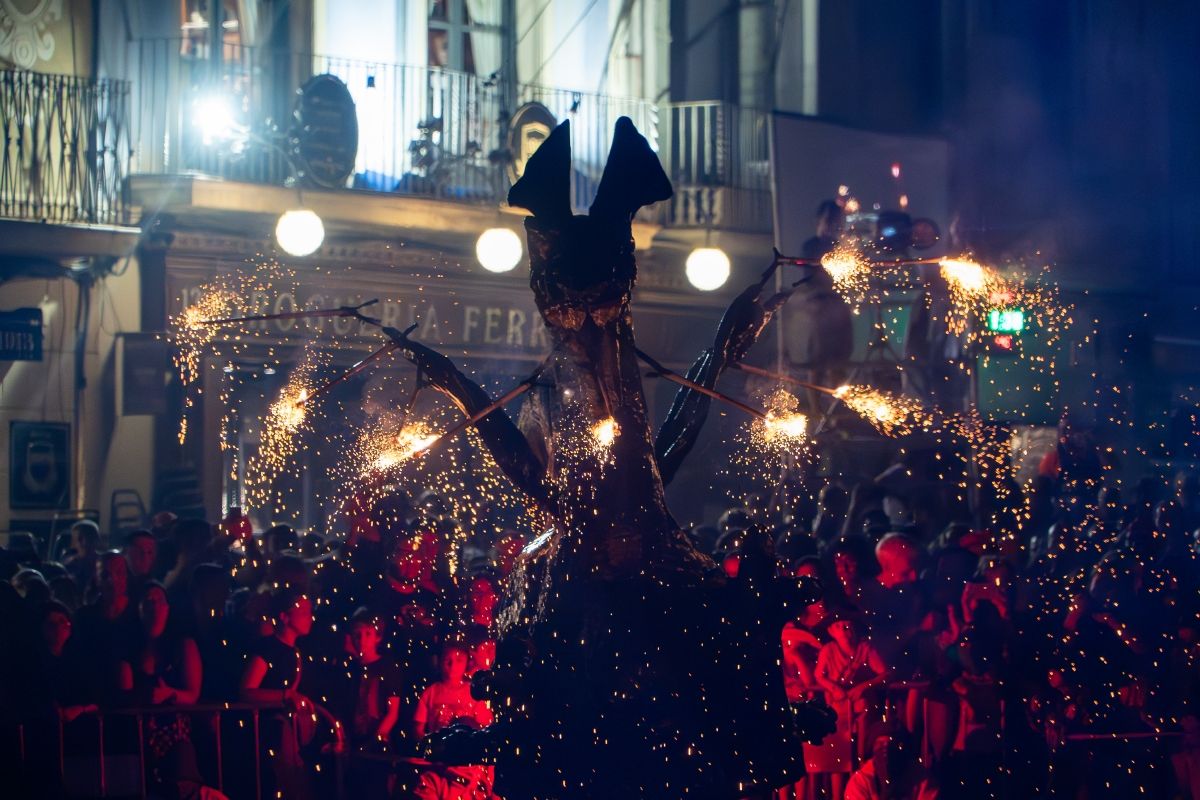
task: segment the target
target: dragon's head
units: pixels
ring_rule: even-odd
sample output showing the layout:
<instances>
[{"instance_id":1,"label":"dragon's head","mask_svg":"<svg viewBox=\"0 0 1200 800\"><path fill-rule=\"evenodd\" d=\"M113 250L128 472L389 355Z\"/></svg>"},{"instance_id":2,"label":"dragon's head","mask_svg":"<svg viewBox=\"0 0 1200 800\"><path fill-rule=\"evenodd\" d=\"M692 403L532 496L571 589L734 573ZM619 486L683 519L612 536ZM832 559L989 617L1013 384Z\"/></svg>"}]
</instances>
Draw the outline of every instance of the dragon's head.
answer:
<instances>
[{"instance_id":1,"label":"dragon's head","mask_svg":"<svg viewBox=\"0 0 1200 800\"><path fill-rule=\"evenodd\" d=\"M616 122L612 146L596 196L588 215L572 215L570 200L571 157L569 121L561 123L531 157L521 178L509 191L509 204L533 212L526 225L531 264L531 285L539 308L550 327L578 331L590 317L600 328L618 316L627 305L636 274L631 221L641 207L672 196L671 185L650 145L626 116Z\"/></svg>"}]
</instances>

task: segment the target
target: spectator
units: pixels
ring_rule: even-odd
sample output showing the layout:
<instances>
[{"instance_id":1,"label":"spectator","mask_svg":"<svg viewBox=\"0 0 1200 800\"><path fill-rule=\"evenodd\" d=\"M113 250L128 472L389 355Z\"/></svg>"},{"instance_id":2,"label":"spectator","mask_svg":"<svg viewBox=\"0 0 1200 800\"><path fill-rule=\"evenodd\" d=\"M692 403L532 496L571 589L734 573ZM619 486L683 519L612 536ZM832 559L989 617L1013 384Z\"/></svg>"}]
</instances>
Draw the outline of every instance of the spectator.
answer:
<instances>
[{"instance_id":1,"label":"spectator","mask_svg":"<svg viewBox=\"0 0 1200 800\"><path fill-rule=\"evenodd\" d=\"M871 690L882 685L889 669L869 640L862 636L860 624L852 618L842 616L832 621L829 626L830 641L819 650L814 673L815 682L825 690L827 701L839 714L838 727L846 735L852 735L861 744L867 742L866 733L871 723L877 722L878 707L868 695Z\"/></svg>"},{"instance_id":2,"label":"spectator","mask_svg":"<svg viewBox=\"0 0 1200 800\"><path fill-rule=\"evenodd\" d=\"M142 635L136 606L131 600L128 588L128 564L123 555L115 550L100 555L97 565L97 582L98 595L95 601L81 609L77 614L73 644L88 664L88 673L92 682L91 695L103 701L115 699L119 686L119 665Z\"/></svg>"},{"instance_id":3,"label":"spectator","mask_svg":"<svg viewBox=\"0 0 1200 800\"><path fill-rule=\"evenodd\" d=\"M484 727L492 722L492 713L485 702L477 700L472 696L470 683L466 678L468 652L463 644L452 641L443 645L440 657L441 680L431 684L421 695L412 722L414 736L418 739L454 724L459 724L474 728ZM414 792L415 800L448 800L462 795L453 793L462 791L466 787L466 797L491 798L492 769L480 766L450 766L424 772Z\"/></svg>"},{"instance_id":4,"label":"spectator","mask_svg":"<svg viewBox=\"0 0 1200 800\"><path fill-rule=\"evenodd\" d=\"M312 782L301 752L301 745L312 738L313 703L300 691L303 661L296 641L310 633L313 622L312 601L298 588L285 588L271 598L273 634L259 639L250 649L240 686L241 699L246 702L285 707L289 712L267 713L263 723L263 737L266 750L271 753L268 795L278 791L282 797L304 799L313 796Z\"/></svg>"},{"instance_id":5,"label":"spectator","mask_svg":"<svg viewBox=\"0 0 1200 800\"><path fill-rule=\"evenodd\" d=\"M183 706L195 704L199 698L202 681L202 667L198 649L193 639L168 632L170 612L166 590L158 582L147 582L138 605L140 635L127 657L119 666L119 687L134 705ZM190 716L176 710L147 716L145 722L148 781L153 791L161 792L177 783L177 777L172 771L172 755L179 749L192 749Z\"/></svg>"},{"instance_id":6,"label":"spectator","mask_svg":"<svg viewBox=\"0 0 1200 800\"><path fill-rule=\"evenodd\" d=\"M940 796L935 784L921 766L917 747L899 737L880 736L873 743L871 758L851 777L846 787L844 800L935 800Z\"/></svg>"},{"instance_id":7,"label":"spectator","mask_svg":"<svg viewBox=\"0 0 1200 800\"><path fill-rule=\"evenodd\" d=\"M146 530L136 530L129 533L124 546L123 553L128 563L131 594L138 594L144 583L152 579L157 560L157 542L151 532Z\"/></svg>"},{"instance_id":8,"label":"spectator","mask_svg":"<svg viewBox=\"0 0 1200 800\"><path fill-rule=\"evenodd\" d=\"M93 587L97 574L97 564L99 559L100 533L98 525L91 520L84 519L74 523L71 528L71 553L66 560L65 564L69 573L86 597Z\"/></svg>"},{"instance_id":9,"label":"spectator","mask_svg":"<svg viewBox=\"0 0 1200 800\"><path fill-rule=\"evenodd\" d=\"M493 624L495 617L495 611L499 598L495 583L488 575L480 574L471 578L467 590L467 624L488 627Z\"/></svg>"},{"instance_id":10,"label":"spectator","mask_svg":"<svg viewBox=\"0 0 1200 800\"><path fill-rule=\"evenodd\" d=\"M476 673L491 670L495 663L497 642L488 627L481 624L469 626L465 639L468 650L468 663L466 673L467 678L473 677Z\"/></svg>"}]
</instances>

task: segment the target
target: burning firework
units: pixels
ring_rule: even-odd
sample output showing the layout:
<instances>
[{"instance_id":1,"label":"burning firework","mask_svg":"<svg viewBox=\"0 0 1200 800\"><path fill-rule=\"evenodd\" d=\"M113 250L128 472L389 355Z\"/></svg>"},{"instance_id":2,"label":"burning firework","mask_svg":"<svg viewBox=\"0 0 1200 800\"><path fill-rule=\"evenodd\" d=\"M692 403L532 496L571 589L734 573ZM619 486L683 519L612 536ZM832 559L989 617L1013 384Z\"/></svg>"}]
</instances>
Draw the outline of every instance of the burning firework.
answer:
<instances>
[{"instance_id":1,"label":"burning firework","mask_svg":"<svg viewBox=\"0 0 1200 800\"><path fill-rule=\"evenodd\" d=\"M218 329L204 324L207 319L237 312L242 307L237 293L227 289L212 289L203 293L197 302L184 308L182 312L170 319L171 338L176 347L173 360L185 387L198 381L201 357L218 336Z\"/></svg>"},{"instance_id":2,"label":"burning firework","mask_svg":"<svg viewBox=\"0 0 1200 800\"><path fill-rule=\"evenodd\" d=\"M610 416L595 423L591 428L591 434L594 454L601 459L606 457L615 440L620 434L620 429L614 418Z\"/></svg>"},{"instance_id":3,"label":"burning firework","mask_svg":"<svg viewBox=\"0 0 1200 800\"><path fill-rule=\"evenodd\" d=\"M398 433L383 437L383 441L377 443L374 455L366 462L371 468L382 472L408 460L427 449L440 438L438 434L433 432L429 424L423 421L412 421L405 424Z\"/></svg>"},{"instance_id":4,"label":"burning firework","mask_svg":"<svg viewBox=\"0 0 1200 800\"><path fill-rule=\"evenodd\" d=\"M766 414L760 419L756 419L752 424L752 439L767 449L775 449L790 451L804 444L807 438L808 417L799 411L799 400L791 393L783 389L777 389L766 398Z\"/></svg>"},{"instance_id":5,"label":"burning firework","mask_svg":"<svg viewBox=\"0 0 1200 800\"><path fill-rule=\"evenodd\" d=\"M832 279L834 288L850 305L856 307L862 303L867 296L871 274L871 264L863 255L853 248L844 244L840 244L821 259L821 265Z\"/></svg>"},{"instance_id":6,"label":"burning firework","mask_svg":"<svg viewBox=\"0 0 1200 800\"><path fill-rule=\"evenodd\" d=\"M927 430L933 422L933 415L924 409L918 401L910 398L899 397L883 391L860 385L844 385L834 390L833 394L849 408L859 415L881 433L888 436L906 436L919 429Z\"/></svg>"},{"instance_id":7,"label":"burning firework","mask_svg":"<svg viewBox=\"0 0 1200 800\"><path fill-rule=\"evenodd\" d=\"M212 320L235 318L252 313L254 308L251 298L262 298L273 287L284 284L294 278L294 274L277 263L270 261L256 264L251 272L225 274L200 287L195 299L169 318L167 339L176 347L172 358L186 395L184 417L180 420L179 440L182 445L188 430L187 410L195 406L195 387L201 377L201 366L206 355L219 356L220 347L227 344L234 355L244 349L249 338L257 333L245 325L222 327L211 324Z\"/></svg>"},{"instance_id":8,"label":"burning firework","mask_svg":"<svg viewBox=\"0 0 1200 800\"><path fill-rule=\"evenodd\" d=\"M286 394L280 397L271 407L271 416L277 421L280 428L289 433L296 433L305 421L306 413L305 404L310 394L306 387L301 387L295 395Z\"/></svg>"},{"instance_id":9,"label":"burning firework","mask_svg":"<svg viewBox=\"0 0 1200 800\"><path fill-rule=\"evenodd\" d=\"M270 407L267 416L262 420L258 451L249 459L245 473L247 498L251 507L261 507L268 501L274 481L284 470L299 448L299 436L307 427L309 412L306 402L310 394L317 362L307 349L299 365Z\"/></svg>"},{"instance_id":10,"label":"burning firework","mask_svg":"<svg viewBox=\"0 0 1200 800\"><path fill-rule=\"evenodd\" d=\"M982 265L972 260L960 258L944 258L939 263L942 277L950 284L952 291L957 290L969 296L982 296L987 294L987 289L996 282L996 276L989 270Z\"/></svg>"}]
</instances>

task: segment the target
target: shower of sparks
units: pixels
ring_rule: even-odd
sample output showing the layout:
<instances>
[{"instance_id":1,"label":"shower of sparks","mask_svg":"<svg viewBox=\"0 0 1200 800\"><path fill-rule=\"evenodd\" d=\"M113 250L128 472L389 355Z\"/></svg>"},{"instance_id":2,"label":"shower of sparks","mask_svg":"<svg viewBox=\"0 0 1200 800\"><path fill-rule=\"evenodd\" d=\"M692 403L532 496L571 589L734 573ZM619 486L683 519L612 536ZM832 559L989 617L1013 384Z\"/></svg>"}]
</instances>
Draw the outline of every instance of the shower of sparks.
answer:
<instances>
[{"instance_id":1,"label":"shower of sparks","mask_svg":"<svg viewBox=\"0 0 1200 800\"><path fill-rule=\"evenodd\" d=\"M310 349L306 349L298 365L261 421L258 449L248 460L245 472L247 500L251 508L264 506L271 498L273 485L277 477L282 474L298 451L302 436L308 429L312 411L305 402L311 392L318 361Z\"/></svg>"},{"instance_id":2,"label":"shower of sparks","mask_svg":"<svg viewBox=\"0 0 1200 800\"><path fill-rule=\"evenodd\" d=\"M925 409L920 402L912 398L895 396L887 392L860 385L844 385L834 390L834 396L841 400L846 406L859 415L878 431L886 436L895 437L908 435L918 430L928 429L933 423L934 415Z\"/></svg>"},{"instance_id":3,"label":"shower of sparks","mask_svg":"<svg viewBox=\"0 0 1200 800\"><path fill-rule=\"evenodd\" d=\"M852 247L843 243L821 258L821 265L833 281L834 290L850 305L855 308L862 304L868 294L871 275L871 264L861 253Z\"/></svg>"},{"instance_id":4,"label":"shower of sparks","mask_svg":"<svg viewBox=\"0 0 1200 800\"><path fill-rule=\"evenodd\" d=\"M244 352L250 339L262 332L264 328L247 325L221 326L206 324L210 320L248 315L264 310L259 304L269 306L269 298L287 290L289 283L294 282L294 273L272 260L255 261L247 272L233 271L223 274L198 288L191 302L185 301L181 310L169 318L166 338L174 347L172 359L185 393L184 413L180 421L178 437L181 444L185 442L189 426L188 415L195 406L203 365L207 356L219 357L226 346L234 356Z\"/></svg>"},{"instance_id":5,"label":"shower of sparks","mask_svg":"<svg viewBox=\"0 0 1200 800\"><path fill-rule=\"evenodd\" d=\"M766 417L752 421L752 441L768 450L778 450L782 453L791 452L804 445L807 439L808 417L799 411L799 401L796 396L784 389L777 389L765 398Z\"/></svg>"},{"instance_id":6,"label":"shower of sparks","mask_svg":"<svg viewBox=\"0 0 1200 800\"><path fill-rule=\"evenodd\" d=\"M947 332L958 337L971 328L972 321L980 320L997 299L1011 297L1015 294L1016 284L1007 280L994 269L965 258L946 258L939 262L940 272L949 290L950 306L945 319Z\"/></svg>"},{"instance_id":7,"label":"shower of sparks","mask_svg":"<svg viewBox=\"0 0 1200 800\"><path fill-rule=\"evenodd\" d=\"M459 564L459 555L468 541L468 532L488 531L498 537L506 530L543 530L546 521L537 517L536 507L504 477L474 428L468 428L418 458L414 456L442 437L434 431L446 431L462 418L457 410L424 401L402 412L381 400L395 393L394 383L379 383L379 400L371 400L365 405L378 405L385 410L330 437L328 443L344 454L333 467L327 481L342 501L335 517L352 512L354 508L376 508L375 525L408 527L407 519L391 517L389 498L404 494L416 505L425 493L435 494L446 504L446 513L422 511L417 533L437 536L452 573L467 565ZM352 500L347 501L346 487L353 487Z\"/></svg>"},{"instance_id":8,"label":"shower of sparks","mask_svg":"<svg viewBox=\"0 0 1200 800\"><path fill-rule=\"evenodd\" d=\"M984 320L992 309L1018 309L1023 312L1030 333L1039 337L1047 347L1053 347L1070 324L1071 307L1062 301L1057 286L1048 281L1048 268L1029 278L1022 274L1004 274L996 269L965 258L946 258L939 262L941 274L949 290L950 306L945 319L947 332L955 336L968 335L969 344L977 343L988 334Z\"/></svg>"},{"instance_id":9,"label":"shower of sparks","mask_svg":"<svg viewBox=\"0 0 1200 800\"><path fill-rule=\"evenodd\" d=\"M967 295L976 296L986 295L987 288L996 281L992 271L977 262L963 258L943 258L939 263L942 276L951 286Z\"/></svg>"},{"instance_id":10,"label":"shower of sparks","mask_svg":"<svg viewBox=\"0 0 1200 800\"><path fill-rule=\"evenodd\" d=\"M271 408L271 414L282 430L291 433L297 432L304 423L306 416L305 404L309 396L309 390L302 386L297 394L281 396Z\"/></svg>"},{"instance_id":11,"label":"shower of sparks","mask_svg":"<svg viewBox=\"0 0 1200 800\"><path fill-rule=\"evenodd\" d=\"M370 437L363 443L364 447L374 451L373 457L369 457L368 464L374 470L384 472L424 451L440 438L425 421L410 421L404 425L398 433L386 434L379 440L372 441Z\"/></svg>"},{"instance_id":12,"label":"shower of sparks","mask_svg":"<svg viewBox=\"0 0 1200 800\"><path fill-rule=\"evenodd\" d=\"M606 461L615 440L620 434L620 429L614 418L608 417L595 423L590 430L592 442L592 449L598 460Z\"/></svg>"},{"instance_id":13,"label":"shower of sparks","mask_svg":"<svg viewBox=\"0 0 1200 800\"><path fill-rule=\"evenodd\" d=\"M222 288L214 288L204 291L199 299L170 320L171 338L176 347L173 359L182 383L186 386L193 384L199 379L201 358L220 333L218 328L204 324L205 320L241 312L243 308L239 295L230 289Z\"/></svg>"}]
</instances>

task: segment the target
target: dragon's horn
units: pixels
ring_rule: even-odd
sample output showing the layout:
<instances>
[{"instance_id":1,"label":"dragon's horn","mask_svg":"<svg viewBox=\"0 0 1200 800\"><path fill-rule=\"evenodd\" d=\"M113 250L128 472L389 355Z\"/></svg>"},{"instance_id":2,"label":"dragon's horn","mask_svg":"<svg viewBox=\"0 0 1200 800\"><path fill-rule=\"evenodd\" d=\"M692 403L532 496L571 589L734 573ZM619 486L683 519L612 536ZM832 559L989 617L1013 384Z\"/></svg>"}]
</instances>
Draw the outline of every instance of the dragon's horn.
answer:
<instances>
[{"instance_id":1,"label":"dragon's horn","mask_svg":"<svg viewBox=\"0 0 1200 800\"><path fill-rule=\"evenodd\" d=\"M508 195L508 205L529 210L534 217L545 221L560 222L571 217L570 190L571 156L570 135L570 124L568 120L558 125L528 160L522 176L511 188Z\"/></svg>"},{"instance_id":2,"label":"dragon's horn","mask_svg":"<svg viewBox=\"0 0 1200 800\"><path fill-rule=\"evenodd\" d=\"M617 119L609 155L595 199L590 209L590 215L629 220L641 207L672 197L673 191L670 182L653 150L628 117Z\"/></svg>"}]
</instances>

